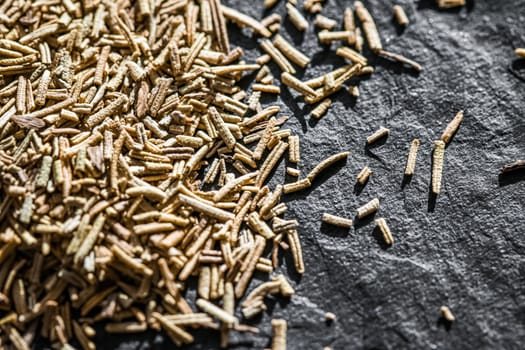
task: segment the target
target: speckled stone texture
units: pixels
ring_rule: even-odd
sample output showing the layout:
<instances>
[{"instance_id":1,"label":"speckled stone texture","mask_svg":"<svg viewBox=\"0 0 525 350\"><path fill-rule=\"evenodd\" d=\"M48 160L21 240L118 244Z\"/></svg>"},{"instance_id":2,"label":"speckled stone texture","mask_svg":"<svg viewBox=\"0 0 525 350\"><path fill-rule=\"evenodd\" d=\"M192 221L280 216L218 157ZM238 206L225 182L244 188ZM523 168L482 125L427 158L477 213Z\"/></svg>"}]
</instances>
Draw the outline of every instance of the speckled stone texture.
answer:
<instances>
[{"instance_id":1,"label":"speckled stone texture","mask_svg":"<svg viewBox=\"0 0 525 350\"><path fill-rule=\"evenodd\" d=\"M419 75L395 63L368 55L377 72L359 82L361 96L353 100L345 90L334 95L332 107L320 121L314 123L308 114L310 110L295 93L284 87L279 99L267 97L264 104L277 103L283 108L281 114L291 117L285 126L301 136L301 158L299 167L304 174L329 155L349 150L350 158L316 180L311 190L284 197L290 209L285 217L299 220L307 273L301 279L295 274L288 254L284 254L282 269L292 280L297 293L288 301L268 299L269 311L252 323L261 329L260 334L235 334L231 339L231 349L261 349L270 346L272 317L288 319L288 349L322 349L325 345L337 349L522 349L525 344L525 172L502 178L498 176L501 165L525 156L525 83L509 72L509 67L525 77L525 66L513 53L514 47L525 46L525 4L524 0L471 1L462 9L439 11L434 1L376 1L363 1L376 20L386 50L401 53L423 65L425 70ZM342 65L344 61L335 55L336 45L320 47L313 25L302 35L286 19L280 31L312 58L312 64L297 76L308 79ZM354 218L356 208L376 196L382 201L378 215L387 219L396 241L392 248L384 248L373 220L358 222L348 231L320 224L323 211ZM445 153L442 193L435 201L429 194L432 148L447 124L461 108L465 110L464 122ZM160 335L109 336L99 333L96 339L100 349L164 349L174 347ZM232 44L242 46L250 62L261 53L251 32L229 24ZM284 0L271 11L264 12L261 0L224 0L226 4L259 19L275 10L284 15ZM415 175L402 188L404 167L410 143L417 136L421 141ZM218 349L218 333L213 331L198 331L198 342L186 349ZM365 139L380 126L388 127L392 132L385 143L365 150ZM342 22L343 9L351 2L328 0L323 14ZM394 3L402 4L411 23L403 32L394 23L392 9ZM367 164L374 172L364 190L354 189L356 175ZM449 329L439 320L440 305L449 305L457 320ZM338 315L334 323L325 323L324 314L329 311ZM283 161L272 183L276 184L285 167ZM272 64L273 75L280 76L277 67Z\"/></svg>"}]
</instances>

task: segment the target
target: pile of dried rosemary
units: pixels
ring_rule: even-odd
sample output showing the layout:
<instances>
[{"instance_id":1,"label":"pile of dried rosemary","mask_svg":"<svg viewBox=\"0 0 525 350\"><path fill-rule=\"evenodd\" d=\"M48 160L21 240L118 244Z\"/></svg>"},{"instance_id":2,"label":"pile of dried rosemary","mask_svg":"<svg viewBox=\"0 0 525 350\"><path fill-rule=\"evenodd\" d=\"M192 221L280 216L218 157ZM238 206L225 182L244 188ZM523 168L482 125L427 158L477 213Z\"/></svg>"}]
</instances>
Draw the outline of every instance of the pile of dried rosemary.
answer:
<instances>
[{"instance_id":1,"label":"pile of dried rosemary","mask_svg":"<svg viewBox=\"0 0 525 350\"><path fill-rule=\"evenodd\" d=\"M74 337L84 349L95 349L93 323L104 322L107 333L129 333L163 328L177 345L194 341L187 328L206 327L220 330L224 346L230 331L258 331L241 323L234 315L236 300L242 299L255 271L273 273L280 247L291 250L298 272L304 272L296 221L280 219L288 208L280 202L282 185L272 190L264 184L287 150L290 131L279 128L287 119L275 117L280 107L261 108L256 91L247 105L245 92L237 84L243 73L261 66L242 62L243 49L230 47L225 19L241 16L216 0L155 2L43 0L39 1L5 1L0 7L0 169L2 177L0 212L0 346L11 344L18 349L28 349L38 331L57 348L68 349ZM283 275L277 275L253 290L242 302L243 317L252 317L265 310L264 297L269 294L292 295L294 291ZM198 314L185 298L185 284L192 275L198 276ZM272 260L263 256L266 246L272 246ZM294 139L293 157L298 157L298 138ZM259 33L268 37L269 31L260 25ZM260 82L262 91L270 84Z\"/></svg>"}]
</instances>

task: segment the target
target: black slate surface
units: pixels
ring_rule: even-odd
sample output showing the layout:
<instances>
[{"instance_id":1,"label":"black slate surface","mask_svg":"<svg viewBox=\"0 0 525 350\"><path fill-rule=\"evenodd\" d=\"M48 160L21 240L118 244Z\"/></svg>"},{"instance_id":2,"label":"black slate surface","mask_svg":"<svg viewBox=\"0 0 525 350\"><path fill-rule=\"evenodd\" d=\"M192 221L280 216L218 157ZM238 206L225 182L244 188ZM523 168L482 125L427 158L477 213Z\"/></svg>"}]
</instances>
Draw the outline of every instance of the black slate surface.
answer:
<instances>
[{"instance_id":1,"label":"black slate surface","mask_svg":"<svg viewBox=\"0 0 525 350\"><path fill-rule=\"evenodd\" d=\"M279 99L267 99L266 103L278 103L291 120L285 125L301 136L301 169L305 174L319 161L332 154L347 150L351 152L349 159L315 181L312 190L285 197L290 209L287 217L300 221L306 272L301 279L290 270L291 260L284 256L282 270L291 278L297 293L289 302L269 300L269 311L254 322L261 330L259 335L241 334L231 337L231 349L261 349L270 345L271 318L282 317L288 319L288 349L322 349L325 345L337 349L522 349L525 345L525 173L500 178L497 171L503 164L525 156L525 83L508 70L525 76L525 63L519 61L513 53L514 47L525 46L525 2L521 0L475 1L458 10L439 11L433 0L397 1L365 1L376 21L386 49L406 55L425 66L421 75L384 59L370 58L377 72L359 83L361 95L356 101L344 90L335 95L332 107L319 122L311 122L308 106L285 87ZM381 200L380 216L387 218L395 239L394 246L385 250L372 222L359 222L348 232L321 225L320 218L324 211L353 217L356 208L376 196ZM286 20L280 32L313 58L312 65L298 75L308 79L342 65L343 61L335 56L336 45L320 47L312 25L303 36ZM429 195L431 156L434 140L438 139L446 125L460 108L465 110L465 117L459 132L446 150L442 193L434 202ZM159 334L119 337L98 333L96 340L99 349L159 349L174 347ZM410 142L417 136L421 141L415 177L402 189L403 171ZM241 31L231 24L233 45L243 46L250 61L260 54L249 29ZM265 16L261 1L230 0L223 2L257 18ZM381 125L390 128L391 134L383 145L365 150L365 138ZM216 331L197 332L198 342L186 349L218 349L218 337ZM403 5L412 23L402 32L393 21L391 7L395 2ZM375 172L361 193L354 193L355 177L365 164ZM329 0L322 13L341 22L343 8L351 2ZM448 330L439 320L439 307L448 304L458 319ZM336 313L337 321L326 324L323 315L328 311ZM284 15L285 1L281 1L275 10ZM278 76L279 70L272 65L273 74ZM276 174L284 174L283 163Z\"/></svg>"}]
</instances>

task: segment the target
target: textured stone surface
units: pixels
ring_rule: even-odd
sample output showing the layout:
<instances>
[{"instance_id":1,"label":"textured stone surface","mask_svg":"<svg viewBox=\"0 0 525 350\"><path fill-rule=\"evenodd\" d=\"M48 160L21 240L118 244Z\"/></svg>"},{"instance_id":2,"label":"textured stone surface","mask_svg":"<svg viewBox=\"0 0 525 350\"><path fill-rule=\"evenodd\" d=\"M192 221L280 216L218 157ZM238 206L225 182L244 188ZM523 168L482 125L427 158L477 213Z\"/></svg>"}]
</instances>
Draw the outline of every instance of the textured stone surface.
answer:
<instances>
[{"instance_id":1,"label":"textured stone surface","mask_svg":"<svg viewBox=\"0 0 525 350\"><path fill-rule=\"evenodd\" d=\"M349 159L315 181L312 190L285 197L290 209L286 217L298 219L307 272L301 279L294 275L289 257L284 257L283 270L293 279L297 294L288 302L269 300L269 312L254 322L262 331L257 335L242 334L232 337L232 349L261 349L270 345L272 316L288 319L288 349L320 349L324 346L341 349L519 349L525 344L525 174L498 179L499 168L505 163L525 156L524 83L509 72L509 64L525 75L525 66L515 59L512 48L524 45L525 3L521 0L476 1L459 10L439 11L432 0L400 1L412 22L404 32L399 31L392 19L391 0L364 1L376 20L386 49L404 54L422 64L425 70L419 75L386 60L371 58L377 73L359 83L361 95L356 101L344 90L333 96L334 104L319 122L311 122L308 107L285 87L279 100L268 98L267 103L280 103L284 115L292 116L286 126L301 136L302 159L299 166L304 174L328 155L347 150L351 152ZM376 196L382 201L379 215L387 219L395 239L394 247L384 249L372 222L359 222L348 232L320 224L320 217L324 211L353 217L356 208ZM312 26L303 36L285 20L281 33L295 43L314 60L310 68L298 75L308 79L344 63L335 54L336 45L320 47ZM465 118L458 133L446 151L442 192L433 205L429 201L430 170L433 142L459 109L465 109ZM148 333L144 336L96 336L101 349L139 349L172 347L162 336ZM421 141L416 172L411 182L402 188L402 175L410 141L417 136ZM391 134L385 143L365 151L365 138L381 125L390 128ZM249 30L244 30L231 41L245 48L250 60L260 54ZM257 18L263 18L262 1L223 1ZM365 164L375 172L361 194L354 193L355 177ZM217 332L198 332L199 342L187 349L218 348ZM440 305L449 305L458 320L448 331L439 321ZM343 7L351 2L329 0L324 14L341 22ZM330 325L323 322L326 311L334 312L338 319ZM276 8L284 15L284 0ZM285 173L283 163L276 175ZM272 65L273 75L279 75L278 69Z\"/></svg>"}]
</instances>

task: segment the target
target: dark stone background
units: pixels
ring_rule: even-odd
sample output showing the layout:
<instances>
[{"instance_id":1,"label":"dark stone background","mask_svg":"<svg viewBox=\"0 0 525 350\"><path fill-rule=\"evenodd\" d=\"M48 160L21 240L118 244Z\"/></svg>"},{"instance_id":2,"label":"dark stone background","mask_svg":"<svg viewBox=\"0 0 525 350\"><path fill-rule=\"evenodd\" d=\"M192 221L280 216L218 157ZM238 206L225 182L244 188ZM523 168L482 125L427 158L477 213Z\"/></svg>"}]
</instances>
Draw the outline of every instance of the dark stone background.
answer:
<instances>
[{"instance_id":1,"label":"dark stone background","mask_svg":"<svg viewBox=\"0 0 525 350\"><path fill-rule=\"evenodd\" d=\"M503 178L498 177L500 166L525 155L525 83L509 72L509 67L525 76L525 63L517 60L512 49L525 45L525 2L521 0L491 0L470 2L462 9L440 11L433 0L398 1L405 9L411 22L404 32L398 29L392 18L392 0L364 1L376 20L385 48L411 57L425 67L420 75L395 63L369 56L376 73L359 83L361 95L356 101L344 90L333 96L334 103L326 115L316 123L310 119L309 109L297 95L284 88L279 99L264 102L281 104L282 114L292 116L286 125L301 137L301 169L305 175L318 161L343 150L351 151L350 159L315 181L312 190L285 197L290 209L287 217L299 220L306 267L306 274L300 279L288 268L291 259L284 257L283 270L293 280L296 293L289 302L269 300L269 312L254 322L261 330L259 335L239 334L231 338L231 349L261 349L270 345L271 318L282 317L288 320L288 349L321 349L324 345L337 349L519 349L525 347L525 172ZM359 222L348 232L321 225L321 216L324 211L353 217L356 208L376 196L382 201L379 215L387 219L395 238L394 246L385 250L373 222ZM280 31L312 58L312 64L298 76L308 79L344 64L335 54L336 45L319 46L313 24L303 36L286 20ZM459 132L446 150L442 192L433 206L429 199L430 171L433 141L439 138L446 125L460 108L465 110L465 118ZM157 334L111 336L98 333L96 340L99 349L156 349L173 348L170 341ZM403 171L410 142L415 136L421 140L415 177L402 189ZM241 31L231 24L232 44L244 47L250 61L260 54L249 29ZM261 0L232 0L225 3L257 18L265 16ZM381 125L391 129L386 143L365 151L365 138ZM218 337L215 331L197 332L198 342L187 349L218 349ZM355 177L364 165L369 165L375 173L360 195L354 192ZM343 8L351 2L328 0L323 14L342 22ZM449 305L458 320L448 330L439 320L440 305ZM337 320L331 324L325 324L324 315L327 311L335 312ZM275 9L283 15L285 1L281 1ZM272 65L274 76L280 75L278 69ZM285 173L283 163L276 175Z\"/></svg>"}]
</instances>

